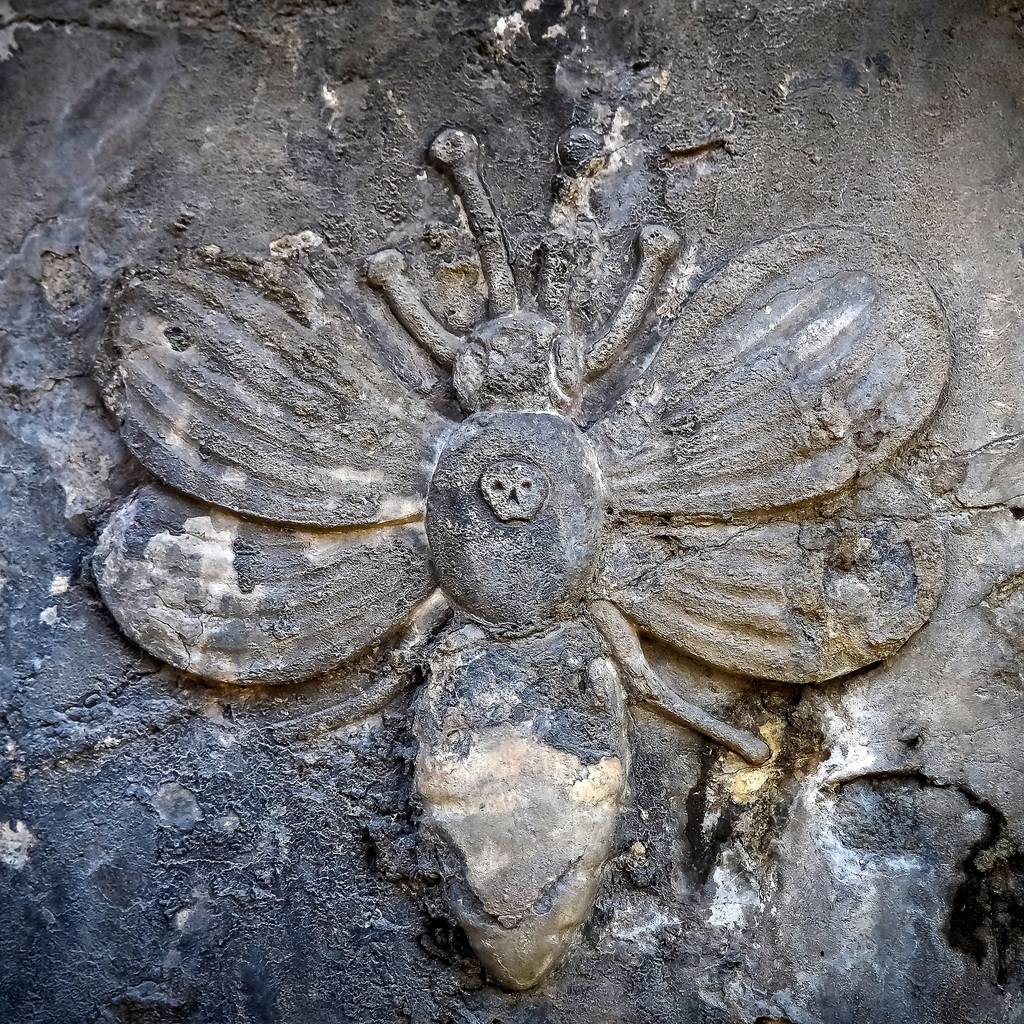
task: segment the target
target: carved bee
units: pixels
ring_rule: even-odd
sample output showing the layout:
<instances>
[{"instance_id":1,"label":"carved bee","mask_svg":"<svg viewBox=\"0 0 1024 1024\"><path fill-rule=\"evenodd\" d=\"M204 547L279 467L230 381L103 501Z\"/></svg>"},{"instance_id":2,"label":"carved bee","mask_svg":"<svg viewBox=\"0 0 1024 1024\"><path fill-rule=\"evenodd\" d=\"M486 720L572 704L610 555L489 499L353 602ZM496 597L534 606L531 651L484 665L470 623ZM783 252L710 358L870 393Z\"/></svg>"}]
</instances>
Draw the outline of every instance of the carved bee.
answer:
<instances>
[{"instance_id":1,"label":"carved bee","mask_svg":"<svg viewBox=\"0 0 1024 1024\"><path fill-rule=\"evenodd\" d=\"M132 272L117 289L99 377L126 444L160 482L141 488L116 511L101 535L94 566L102 596L125 632L150 653L187 672L231 683L288 683L322 676L387 642L423 670L414 723L422 836L458 866L446 880L452 909L492 979L511 989L533 987L557 963L591 912L628 788L630 703L642 703L758 764L773 755L760 734L717 719L654 672L638 637L644 633L701 662L756 679L803 683L828 680L890 655L928 619L942 582L942 550L934 531L893 508L866 517L853 500L825 519L817 501L855 487L863 473L888 461L924 425L940 398L949 359L947 323L927 281L889 243L851 229L797 230L754 246L704 283L689 300L647 366L594 426L583 426L579 407L586 387L610 368L647 320L657 288L681 247L675 231L656 225L640 230L635 277L610 321L584 338L567 331L561 311L523 307L502 226L479 172L479 144L467 131L448 129L436 136L429 154L453 184L477 241L490 316L462 338L446 330L407 281L403 257L392 249L370 258L366 276L408 336L450 374L462 417L445 417L380 356L363 331L298 271L198 253L163 269Z\"/></svg>"}]
</instances>

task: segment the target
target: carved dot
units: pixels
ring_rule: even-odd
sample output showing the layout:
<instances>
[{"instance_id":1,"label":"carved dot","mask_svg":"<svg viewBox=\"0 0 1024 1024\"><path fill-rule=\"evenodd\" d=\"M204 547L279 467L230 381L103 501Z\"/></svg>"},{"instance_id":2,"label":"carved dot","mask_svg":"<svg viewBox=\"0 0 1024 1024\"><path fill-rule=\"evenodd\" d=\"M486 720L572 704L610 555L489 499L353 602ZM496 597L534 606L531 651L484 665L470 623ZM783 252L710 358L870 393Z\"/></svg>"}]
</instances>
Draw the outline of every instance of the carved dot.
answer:
<instances>
[{"instance_id":1,"label":"carved dot","mask_svg":"<svg viewBox=\"0 0 1024 1024\"><path fill-rule=\"evenodd\" d=\"M189 348L191 343L185 331L179 325L170 325L164 329L164 335L172 349L177 352L181 352Z\"/></svg>"}]
</instances>

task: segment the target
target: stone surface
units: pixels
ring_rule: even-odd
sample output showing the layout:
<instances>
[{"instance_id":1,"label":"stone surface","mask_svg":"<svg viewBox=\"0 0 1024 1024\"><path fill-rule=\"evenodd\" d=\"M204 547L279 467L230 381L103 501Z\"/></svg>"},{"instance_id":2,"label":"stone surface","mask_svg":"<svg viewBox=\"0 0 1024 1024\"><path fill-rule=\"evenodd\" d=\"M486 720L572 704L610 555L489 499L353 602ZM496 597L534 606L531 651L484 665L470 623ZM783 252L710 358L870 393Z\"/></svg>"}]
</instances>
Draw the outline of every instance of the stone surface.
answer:
<instances>
[{"instance_id":1,"label":"stone surface","mask_svg":"<svg viewBox=\"0 0 1024 1024\"><path fill-rule=\"evenodd\" d=\"M947 379L948 330L940 304L924 279L890 246L855 231L815 230L786 233L741 255L695 293L646 372L628 388L615 410L596 427L612 506L623 510L719 517L784 507L836 491L898 450L930 416Z\"/></svg>"},{"instance_id":2,"label":"stone surface","mask_svg":"<svg viewBox=\"0 0 1024 1024\"><path fill-rule=\"evenodd\" d=\"M597 464L586 440L563 418L546 414L522 413L518 414L478 414L464 421L452 434L439 459L428 496L426 528L438 579L454 605L482 621L518 631L540 627L578 609L594 574L602 523ZM528 460L532 472L515 474L515 486L545 491L541 505L528 517L508 518L504 505L496 505L494 487L498 484L509 490L502 480L511 457Z\"/></svg>"},{"instance_id":3,"label":"stone surface","mask_svg":"<svg viewBox=\"0 0 1024 1024\"><path fill-rule=\"evenodd\" d=\"M893 654L930 616L945 580L942 544L930 524L885 520L858 522L836 518L824 523L781 522L740 526L625 531L605 547L601 584L612 599L649 633L720 667L771 680L796 683L825 682Z\"/></svg>"},{"instance_id":4,"label":"stone surface","mask_svg":"<svg viewBox=\"0 0 1024 1024\"><path fill-rule=\"evenodd\" d=\"M327 311L317 289L303 275L271 263L254 262L190 253L158 273L129 271L114 289L108 332L98 358L98 378L108 407L121 422L121 435L134 455L166 484L234 511L277 521L322 526L339 526L403 519L422 511L422 496L436 453L440 421L379 364L366 356L364 342L352 323Z\"/></svg>"},{"instance_id":5,"label":"stone surface","mask_svg":"<svg viewBox=\"0 0 1024 1024\"><path fill-rule=\"evenodd\" d=\"M831 507L802 506L856 488L857 477L903 448L933 413L949 367L948 324L933 294L901 253L859 234L809 228L754 247L705 283L687 303L650 365L588 432L580 412L585 386L609 371L643 329L663 276L679 256L680 235L665 225L645 225L637 234L635 276L608 322L584 335L572 334L567 309L525 312L503 225L482 172L479 139L451 127L437 133L428 152L458 194L486 281L488 318L460 338L435 316L410 282L403 253L384 249L367 260L367 278L413 343L450 371L465 420L437 415L374 357L374 346L300 274L213 254L186 254L155 274L132 269L116 287L95 371L107 406L134 455L166 485L143 488L114 512L97 545L93 569L99 591L125 633L150 654L195 676L226 683L282 683L335 673L397 631L407 657L422 647L415 786L423 808L421 837L449 847L443 876L453 912L491 981L515 991L535 987L566 958L600 888L624 794L630 721L621 710L626 695L762 767L772 756L765 739L712 714L666 684L645 658L639 632L744 676L788 682L827 681L894 653L927 621L942 585L942 542L930 516L910 529L888 520L853 527ZM565 760L549 729L568 714L564 694L581 688L584 663L599 699L590 708L615 734L596 764ZM773 518L710 532L710 543L658 529L652 511L664 519L740 523L739 513ZM433 637L405 629L440 600L450 608L451 628ZM547 264L538 297L575 277L565 266ZM597 647L581 657L573 632L589 629ZM213 504L183 503L169 486Z\"/></svg>"},{"instance_id":6,"label":"stone surface","mask_svg":"<svg viewBox=\"0 0 1024 1024\"><path fill-rule=\"evenodd\" d=\"M2 280L4 712L0 1006L10 1021L430 1020L565 1021L1012 1021L1021 1015L1021 518L1021 235L1022 17L1015 4L788 2L589 4L210 4L206 2L0 3L3 230ZM760 604L753 647L779 627L770 596L806 590L786 681L863 667L826 687L766 683L764 661L729 661L649 619L643 654L664 690L764 739L772 756L752 765L670 720L645 697L620 733L602 713L543 726L541 711L576 707L575 667L552 680L547 696L481 685L444 708L478 715L488 692L520 696L475 733L529 809L508 877L488 870L487 834L506 825L491 773L450 754L423 716L442 679L460 678L429 610L427 577L383 615L377 588L402 581L348 574L344 630L323 635L309 682L271 689L259 660L248 688L176 673L124 639L103 601L102 529L151 474L201 500L166 532L170 495L134 533L172 537L143 559L143 583L106 589L121 622L146 618L153 560L179 552L181 611L205 621L212 590L246 629L267 633L251 602L277 579L267 543L357 525L420 516L448 419L493 407L564 412L594 439L611 503L603 536L628 538L651 556L637 594L693 564L713 530L799 539L792 581L743 568L742 599ZM572 911L548 928L539 904L508 931L536 934L521 971L534 971L549 940L565 958L535 989L509 995L486 945L563 853L536 844L566 799L566 757L589 769L631 748L626 796L609 786L592 832ZM791 273L797 236L823 251L796 289L822 280L810 335L790 331L751 363L735 357L771 329L757 320L758 272ZM693 459L715 459L714 429L747 450L744 487L692 475ZM453 796L487 794L479 828L445 822ZM456 621L446 636L477 628L477 654L536 643ZM233 554L212 576L198 550L228 532ZM212 640L260 656L266 644L227 630ZM554 615L598 645L578 603ZM742 318L716 334L728 302L743 293ZM444 760L437 793L415 765ZM534 291L556 332L528 316ZM864 245L819 244L822 227ZM239 531L193 528L232 514ZM692 345L693 377L673 374ZM481 920L467 891L499 912ZM579 738L606 723L589 753ZM507 315L509 331L476 326ZM388 630L415 616L409 638Z\"/></svg>"}]
</instances>

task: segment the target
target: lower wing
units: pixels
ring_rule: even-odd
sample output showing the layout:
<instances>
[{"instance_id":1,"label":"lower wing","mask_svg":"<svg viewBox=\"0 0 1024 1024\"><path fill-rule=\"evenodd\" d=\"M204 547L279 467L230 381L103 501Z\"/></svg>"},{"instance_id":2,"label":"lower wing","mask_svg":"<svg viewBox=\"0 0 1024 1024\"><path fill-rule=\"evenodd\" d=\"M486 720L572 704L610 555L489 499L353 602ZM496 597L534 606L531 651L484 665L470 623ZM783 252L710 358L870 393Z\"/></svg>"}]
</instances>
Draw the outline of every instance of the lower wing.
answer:
<instances>
[{"instance_id":1,"label":"lower wing","mask_svg":"<svg viewBox=\"0 0 1024 1024\"><path fill-rule=\"evenodd\" d=\"M943 579L942 543L932 526L893 519L839 519L826 522L792 522L699 528L640 527L611 541L605 553L599 590L644 631L698 659L741 675L793 683L823 682L889 656L926 622L937 601Z\"/></svg>"},{"instance_id":2,"label":"lower wing","mask_svg":"<svg viewBox=\"0 0 1024 1024\"><path fill-rule=\"evenodd\" d=\"M93 562L100 593L125 633L148 652L179 669L216 680L242 684L295 682L321 674L375 646L410 618L416 607L436 589L422 523L327 531L309 531L250 521L154 485L140 489L113 515L102 534Z\"/></svg>"}]
</instances>

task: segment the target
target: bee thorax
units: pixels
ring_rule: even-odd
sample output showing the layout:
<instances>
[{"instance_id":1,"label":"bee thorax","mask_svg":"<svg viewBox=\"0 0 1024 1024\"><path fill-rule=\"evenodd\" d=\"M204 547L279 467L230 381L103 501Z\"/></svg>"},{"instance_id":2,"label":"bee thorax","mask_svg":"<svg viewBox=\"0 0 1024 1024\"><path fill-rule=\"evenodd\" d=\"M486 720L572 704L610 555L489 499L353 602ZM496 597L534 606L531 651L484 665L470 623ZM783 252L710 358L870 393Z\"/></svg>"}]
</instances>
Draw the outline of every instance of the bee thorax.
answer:
<instances>
[{"instance_id":1,"label":"bee thorax","mask_svg":"<svg viewBox=\"0 0 1024 1024\"><path fill-rule=\"evenodd\" d=\"M428 493L426 525L433 564L441 587L453 605L476 621L520 633L575 613L593 575L603 510L596 463L586 439L569 420L551 413L480 413L464 421L449 437L436 466Z\"/></svg>"}]
</instances>

